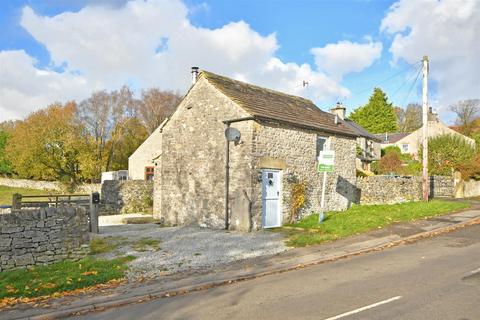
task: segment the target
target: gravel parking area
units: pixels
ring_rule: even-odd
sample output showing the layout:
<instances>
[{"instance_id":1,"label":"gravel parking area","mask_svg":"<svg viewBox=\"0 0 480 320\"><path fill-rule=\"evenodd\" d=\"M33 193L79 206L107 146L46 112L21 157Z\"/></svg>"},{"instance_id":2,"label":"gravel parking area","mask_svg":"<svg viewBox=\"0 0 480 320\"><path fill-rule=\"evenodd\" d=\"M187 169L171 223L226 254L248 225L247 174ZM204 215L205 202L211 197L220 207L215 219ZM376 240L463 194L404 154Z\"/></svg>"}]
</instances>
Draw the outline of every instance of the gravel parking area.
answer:
<instances>
[{"instance_id":1,"label":"gravel parking area","mask_svg":"<svg viewBox=\"0 0 480 320\"><path fill-rule=\"evenodd\" d=\"M145 278L153 278L185 271L200 270L210 268L231 262L261 256L272 255L289 249L284 245L282 234L266 231L260 231L248 233L209 229L191 226L175 227L162 227L156 224L142 224L140 225L117 225L101 226L99 236L109 241L114 241L117 247L111 252L100 255L109 258L118 255L133 255L138 257L130 263L130 271L128 277L132 279ZM138 246L142 243L151 243L152 245Z\"/></svg>"}]
</instances>

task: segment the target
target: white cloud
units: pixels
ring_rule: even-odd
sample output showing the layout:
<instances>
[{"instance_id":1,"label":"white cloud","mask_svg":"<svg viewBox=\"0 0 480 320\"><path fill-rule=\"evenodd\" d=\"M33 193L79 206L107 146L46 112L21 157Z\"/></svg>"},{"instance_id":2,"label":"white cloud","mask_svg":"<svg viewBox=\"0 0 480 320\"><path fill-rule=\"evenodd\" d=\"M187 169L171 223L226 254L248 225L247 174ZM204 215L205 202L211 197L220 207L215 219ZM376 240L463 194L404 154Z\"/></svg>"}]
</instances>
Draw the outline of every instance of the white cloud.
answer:
<instances>
[{"instance_id":1,"label":"white cloud","mask_svg":"<svg viewBox=\"0 0 480 320\"><path fill-rule=\"evenodd\" d=\"M480 54L480 1L436 0L408 1L401 0L393 5L382 22L381 30L392 36L393 40L390 50L393 56L394 62L401 58L412 64L421 60L423 55L428 55L430 59L430 74L436 85L439 105L444 107L457 100L480 97L480 62L479 58Z\"/></svg>"},{"instance_id":2,"label":"white cloud","mask_svg":"<svg viewBox=\"0 0 480 320\"><path fill-rule=\"evenodd\" d=\"M318 67L326 72L326 73L339 80L346 74L354 72L359 72L372 65L373 62L381 57L381 53L383 47L381 42L374 42L370 40L366 43L356 43L348 41L340 41L336 43L328 44L324 47L311 49L311 53L315 56L315 62Z\"/></svg>"},{"instance_id":3,"label":"white cloud","mask_svg":"<svg viewBox=\"0 0 480 320\"><path fill-rule=\"evenodd\" d=\"M80 76L76 76L68 73L62 73L46 70L41 70L34 67L35 60L28 55L22 50L16 51L0 51L0 121L17 118L55 101L65 101L84 97L88 94L92 87L88 86L86 79Z\"/></svg>"},{"instance_id":4,"label":"white cloud","mask_svg":"<svg viewBox=\"0 0 480 320\"><path fill-rule=\"evenodd\" d=\"M306 96L317 101L326 101L349 95L349 91L339 83L343 75L368 67L381 52L381 44L371 42L363 44L347 43L348 56L356 58L354 60L329 56L329 63L317 62L317 66L282 61L275 55L279 46L275 34L261 35L243 21L229 23L219 28L211 29L193 26L188 19L189 10L181 1L154 0L142 1L132 1L113 6L98 5L87 6L77 12L65 12L51 17L38 15L29 6L23 9L21 24L37 41L44 45L50 54L52 67L62 66L64 71L39 70L35 65L35 61L24 52L4 51L1 58L6 66L15 63L26 70L19 82L15 81L18 73L13 67L3 70L2 78L5 82L0 85L0 108L11 110L7 117L25 115L32 109L42 107L56 100L80 99L88 96L93 89L115 89L124 84L134 84L138 89L152 86L184 92L190 84L189 70L191 66L198 66L203 69L294 94ZM347 44L342 42L315 49L319 52L328 52L334 55L336 49ZM304 80L309 82L308 88L301 87Z\"/></svg>"}]
</instances>

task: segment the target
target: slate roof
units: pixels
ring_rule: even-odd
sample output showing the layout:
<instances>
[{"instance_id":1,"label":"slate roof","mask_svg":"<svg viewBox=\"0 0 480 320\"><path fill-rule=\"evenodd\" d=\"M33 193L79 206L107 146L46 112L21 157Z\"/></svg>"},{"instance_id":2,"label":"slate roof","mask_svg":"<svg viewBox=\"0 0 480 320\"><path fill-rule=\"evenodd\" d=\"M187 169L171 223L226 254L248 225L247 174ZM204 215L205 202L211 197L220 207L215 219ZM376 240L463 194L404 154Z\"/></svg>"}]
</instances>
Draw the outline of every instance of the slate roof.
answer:
<instances>
[{"instance_id":1,"label":"slate roof","mask_svg":"<svg viewBox=\"0 0 480 320\"><path fill-rule=\"evenodd\" d=\"M359 136L363 137L380 142L382 139L375 135L369 132L364 128L357 123L349 119L345 119L346 124L350 126Z\"/></svg>"},{"instance_id":2,"label":"slate roof","mask_svg":"<svg viewBox=\"0 0 480 320\"><path fill-rule=\"evenodd\" d=\"M217 89L237 104L257 120L272 120L290 124L294 126L354 137L359 136L352 128L343 121L339 119L338 124L335 124L335 115L322 111L311 101L301 97L295 96L264 88L225 77L206 71L202 71L199 76L203 76Z\"/></svg>"},{"instance_id":3,"label":"slate roof","mask_svg":"<svg viewBox=\"0 0 480 320\"><path fill-rule=\"evenodd\" d=\"M395 143L407 136L411 134L412 133L405 132L401 132L403 133L388 133L376 134L374 135L380 139L381 139L381 143L386 144L391 143Z\"/></svg>"}]
</instances>

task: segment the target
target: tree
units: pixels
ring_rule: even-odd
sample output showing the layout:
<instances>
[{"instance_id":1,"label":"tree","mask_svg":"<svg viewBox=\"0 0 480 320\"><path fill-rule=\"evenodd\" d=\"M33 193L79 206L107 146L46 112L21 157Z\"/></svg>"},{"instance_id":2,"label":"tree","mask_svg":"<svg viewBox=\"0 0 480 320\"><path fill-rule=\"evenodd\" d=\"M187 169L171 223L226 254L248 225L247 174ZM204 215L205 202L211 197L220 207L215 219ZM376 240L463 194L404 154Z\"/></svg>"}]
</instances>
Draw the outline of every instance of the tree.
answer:
<instances>
[{"instance_id":1,"label":"tree","mask_svg":"<svg viewBox=\"0 0 480 320\"><path fill-rule=\"evenodd\" d=\"M78 109L78 121L84 125L87 135L86 142L93 153L92 162L89 169L93 179L99 179L102 171L107 171L111 170L112 164L112 160L115 156L118 141L121 137L123 128L128 118L132 117L135 113L135 102L132 91L128 87L124 86L118 91L113 91L109 93L105 91L94 92L91 97L81 102Z\"/></svg>"},{"instance_id":2,"label":"tree","mask_svg":"<svg viewBox=\"0 0 480 320\"><path fill-rule=\"evenodd\" d=\"M5 149L8 141L10 137L10 133L2 129L0 129L0 174L3 175L10 175L12 172L11 164L9 160L8 161L6 151Z\"/></svg>"},{"instance_id":3,"label":"tree","mask_svg":"<svg viewBox=\"0 0 480 320\"><path fill-rule=\"evenodd\" d=\"M399 123L399 128L401 132L412 132L422 127L422 107L420 104L414 103L409 103L405 111L405 115L403 123Z\"/></svg>"},{"instance_id":4,"label":"tree","mask_svg":"<svg viewBox=\"0 0 480 320\"><path fill-rule=\"evenodd\" d=\"M475 157L475 148L460 136L449 134L429 138L428 143L428 165L429 174L434 175L451 175L454 170L458 170L462 164L470 162ZM422 158L422 149L420 147L419 158Z\"/></svg>"},{"instance_id":5,"label":"tree","mask_svg":"<svg viewBox=\"0 0 480 320\"><path fill-rule=\"evenodd\" d=\"M111 163L111 170L119 170L124 169L128 167L128 159L131 154L142 144L149 135L145 126L141 123L139 119L135 118L130 118L125 120L125 123L120 124L121 128L119 136L116 143L116 150L112 158Z\"/></svg>"},{"instance_id":6,"label":"tree","mask_svg":"<svg viewBox=\"0 0 480 320\"><path fill-rule=\"evenodd\" d=\"M468 135L471 133L472 127L473 122L477 116L480 110L480 99L472 99L468 100L463 100L456 103L450 106L450 111L454 112L457 117L456 121L457 125L461 126L462 133Z\"/></svg>"},{"instance_id":7,"label":"tree","mask_svg":"<svg viewBox=\"0 0 480 320\"><path fill-rule=\"evenodd\" d=\"M154 130L157 129L160 124L175 111L181 99L179 95L171 92L162 91L157 88L152 88L141 92L142 96L137 106L138 115L137 115L147 129L149 134L153 133Z\"/></svg>"},{"instance_id":8,"label":"tree","mask_svg":"<svg viewBox=\"0 0 480 320\"><path fill-rule=\"evenodd\" d=\"M356 122L370 132L373 133L396 132L398 130L397 119L394 108L383 91L379 88L375 88L367 104L354 110L350 115L350 119Z\"/></svg>"},{"instance_id":9,"label":"tree","mask_svg":"<svg viewBox=\"0 0 480 320\"><path fill-rule=\"evenodd\" d=\"M69 184L76 185L82 178L79 157L82 151L82 126L75 121L76 105L73 101L63 105L57 103L31 114L27 118L16 125L6 147L7 154L15 173L22 178L27 178L62 181Z\"/></svg>"},{"instance_id":10,"label":"tree","mask_svg":"<svg viewBox=\"0 0 480 320\"><path fill-rule=\"evenodd\" d=\"M403 108L396 106L398 107L394 107L394 111L397 119L397 125L399 129L399 130L403 132L403 128L405 121L405 111Z\"/></svg>"}]
</instances>

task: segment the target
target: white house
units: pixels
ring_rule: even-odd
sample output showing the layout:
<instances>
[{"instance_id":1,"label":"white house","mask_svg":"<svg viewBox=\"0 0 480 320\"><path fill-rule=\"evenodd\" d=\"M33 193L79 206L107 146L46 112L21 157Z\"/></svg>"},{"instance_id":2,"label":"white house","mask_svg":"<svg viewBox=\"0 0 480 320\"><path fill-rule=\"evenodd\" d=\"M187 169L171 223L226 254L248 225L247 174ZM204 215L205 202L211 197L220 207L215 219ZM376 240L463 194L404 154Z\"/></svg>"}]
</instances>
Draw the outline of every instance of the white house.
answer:
<instances>
[{"instance_id":1,"label":"white house","mask_svg":"<svg viewBox=\"0 0 480 320\"><path fill-rule=\"evenodd\" d=\"M128 171L130 180L153 180L154 175L155 159L158 158L161 153L162 141L162 137L161 130L162 124L143 142L129 158L128 163Z\"/></svg>"}]
</instances>

